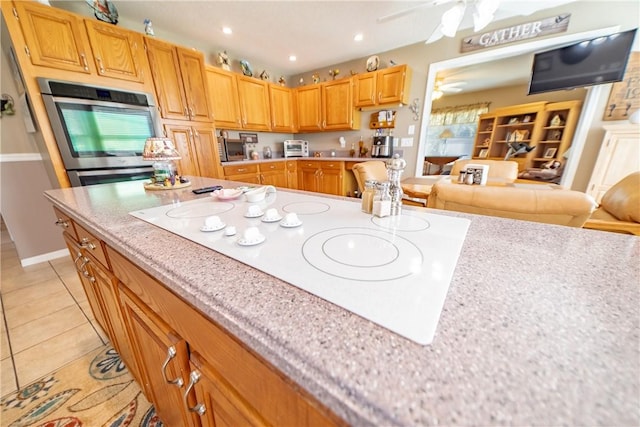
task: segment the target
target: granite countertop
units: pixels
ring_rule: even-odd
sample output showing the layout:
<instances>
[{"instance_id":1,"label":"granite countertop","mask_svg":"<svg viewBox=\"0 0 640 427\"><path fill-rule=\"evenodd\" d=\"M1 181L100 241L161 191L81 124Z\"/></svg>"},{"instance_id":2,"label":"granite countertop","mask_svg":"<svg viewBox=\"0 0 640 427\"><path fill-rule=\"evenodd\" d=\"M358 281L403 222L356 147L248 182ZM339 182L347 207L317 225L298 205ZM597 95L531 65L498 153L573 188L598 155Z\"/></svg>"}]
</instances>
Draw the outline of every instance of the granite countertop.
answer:
<instances>
[{"instance_id":1,"label":"granite countertop","mask_svg":"<svg viewBox=\"0 0 640 427\"><path fill-rule=\"evenodd\" d=\"M255 160L250 159L222 162L222 166L229 165L237 165L257 163L275 162L279 161L294 160L299 160L342 161L359 162L375 160L383 161L387 162L388 158L355 157L341 156L331 157L329 154L325 154L320 157L308 156L310 157L276 157L269 159L262 158Z\"/></svg>"},{"instance_id":2,"label":"granite countertop","mask_svg":"<svg viewBox=\"0 0 640 427\"><path fill-rule=\"evenodd\" d=\"M231 186L228 181L194 178L192 187L178 190L145 192L140 181L47 191L46 196L55 204L101 234L104 240L224 327L352 425L640 425L640 237L449 212L441 214L470 218L471 224L452 280L433 344L420 346L345 310L249 266L128 215L131 211L194 199L191 189L216 184ZM164 253L159 247L172 248Z\"/></svg>"}]
</instances>

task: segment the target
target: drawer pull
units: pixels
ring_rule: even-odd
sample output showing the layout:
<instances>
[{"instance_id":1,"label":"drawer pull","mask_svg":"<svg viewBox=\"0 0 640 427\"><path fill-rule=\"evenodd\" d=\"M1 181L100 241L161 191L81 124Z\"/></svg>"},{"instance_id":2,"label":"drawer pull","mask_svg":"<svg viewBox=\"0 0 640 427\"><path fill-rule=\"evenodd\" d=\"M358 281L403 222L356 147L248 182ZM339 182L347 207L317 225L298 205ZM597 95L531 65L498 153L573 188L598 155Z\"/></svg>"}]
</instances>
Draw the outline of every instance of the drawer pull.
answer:
<instances>
[{"instance_id":1,"label":"drawer pull","mask_svg":"<svg viewBox=\"0 0 640 427\"><path fill-rule=\"evenodd\" d=\"M81 240L81 242L80 246L83 248L87 248L93 250L97 249L96 248L96 245L92 243L91 242L89 238L85 237L84 236Z\"/></svg>"},{"instance_id":2,"label":"drawer pull","mask_svg":"<svg viewBox=\"0 0 640 427\"><path fill-rule=\"evenodd\" d=\"M190 382L183 396L184 401L186 405L190 412L195 412L201 416L205 414L206 410L205 405L201 403L197 403L195 406L191 407L189 406L187 401L188 395L193 387L199 380L201 376L199 372L194 370L190 374Z\"/></svg>"},{"instance_id":3,"label":"drawer pull","mask_svg":"<svg viewBox=\"0 0 640 427\"><path fill-rule=\"evenodd\" d=\"M64 228L68 228L69 226L69 222L65 220L61 219L63 218L58 218L54 224L60 226Z\"/></svg>"},{"instance_id":4,"label":"drawer pull","mask_svg":"<svg viewBox=\"0 0 640 427\"><path fill-rule=\"evenodd\" d=\"M162 375L164 379L167 384L173 384L177 385L177 387L181 388L183 384L183 380L179 377L175 379L171 380L167 378L166 371L167 366L170 361L175 357L177 353L175 348L176 347L172 346L168 348L167 357L163 364L162 369Z\"/></svg>"}]
</instances>

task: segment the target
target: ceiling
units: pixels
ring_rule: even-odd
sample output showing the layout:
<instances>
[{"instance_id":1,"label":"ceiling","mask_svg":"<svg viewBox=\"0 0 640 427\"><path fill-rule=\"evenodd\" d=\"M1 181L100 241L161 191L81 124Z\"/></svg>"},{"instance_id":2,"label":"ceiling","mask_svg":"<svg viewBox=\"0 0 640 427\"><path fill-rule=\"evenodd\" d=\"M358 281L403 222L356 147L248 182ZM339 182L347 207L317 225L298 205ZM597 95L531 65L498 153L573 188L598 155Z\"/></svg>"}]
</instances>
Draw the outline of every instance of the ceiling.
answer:
<instances>
[{"instance_id":1,"label":"ceiling","mask_svg":"<svg viewBox=\"0 0 640 427\"><path fill-rule=\"evenodd\" d=\"M143 32L143 21L148 18L152 21L155 35L160 38L165 34L179 35L199 46L210 46L211 53L226 49L232 60L244 59L261 67L276 69L287 75L295 75L425 41L439 25L441 14L452 6L453 0L403 1L312 1L308 0L282 1L190 1L183 0L153 1L112 0L119 13L121 25ZM518 15L527 15L540 10L571 2L576 0L502 0L499 8L495 15L495 21ZM87 15L93 14L85 0L51 0L51 5ZM472 7L468 7L460 28L472 28ZM222 34L223 26L232 27L233 35ZM353 41L356 33L363 33L363 41ZM291 54L298 58L295 62L288 61ZM489 71L489 76L497 74Z\"/></svg>"}]
</instances>

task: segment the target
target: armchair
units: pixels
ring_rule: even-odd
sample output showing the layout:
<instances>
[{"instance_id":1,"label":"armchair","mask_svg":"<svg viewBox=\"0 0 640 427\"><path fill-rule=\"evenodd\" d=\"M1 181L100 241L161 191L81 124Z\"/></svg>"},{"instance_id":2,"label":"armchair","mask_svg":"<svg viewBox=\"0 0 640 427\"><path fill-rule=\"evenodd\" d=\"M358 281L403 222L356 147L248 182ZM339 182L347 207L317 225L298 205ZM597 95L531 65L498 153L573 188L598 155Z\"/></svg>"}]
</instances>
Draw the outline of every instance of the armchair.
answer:
<instances>
[{"instance_id":1,"label":"armchair","mask_svg":"<svg viewBox=\"0 0 640 427\"><path fill-rule=\"evenodd\" d=\"M358 189L361 194L364 190L365 182L366 180L387 181L388 179L387 171L385 162L381 161L373 160L371 161L367 161L354 164L352 169L358 186Z\"/></svg>"},{"instance_id":2,"label":"armchair","mask_svg":"<svg viewBox=\"0 0 640 427\"><path fill-rule=\"evenodd\" d=\"M632 234L640 236L640 172L636 172L627 176L610 188L603 196L600 205L585 223L583 228Z\"/></svg>"}]
</instances>

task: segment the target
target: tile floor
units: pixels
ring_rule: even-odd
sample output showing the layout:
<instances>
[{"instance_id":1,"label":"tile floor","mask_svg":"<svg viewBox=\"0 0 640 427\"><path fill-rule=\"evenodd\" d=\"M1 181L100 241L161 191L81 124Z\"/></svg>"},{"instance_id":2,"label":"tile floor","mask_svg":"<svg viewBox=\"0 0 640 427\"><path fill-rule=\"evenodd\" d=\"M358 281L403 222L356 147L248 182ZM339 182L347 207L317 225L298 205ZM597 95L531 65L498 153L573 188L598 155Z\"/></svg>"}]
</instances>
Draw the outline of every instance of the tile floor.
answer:
<instances>
[{"instance_id":1,"label":"tile floor","mask_svg":"<svg viewBox=\"0 0 640 427\"><path fill-rule=\"evenodd\" d=\"M1 355L0 377L1 381L0 396L16 390L106 344L106 336L94 320L93 316L71 258L66 257L25 267L21 266L14 246L3 224L0 230L1 244L0 271L0 314L2 314L0 351Z\"/></svg>"}]
</instances>

